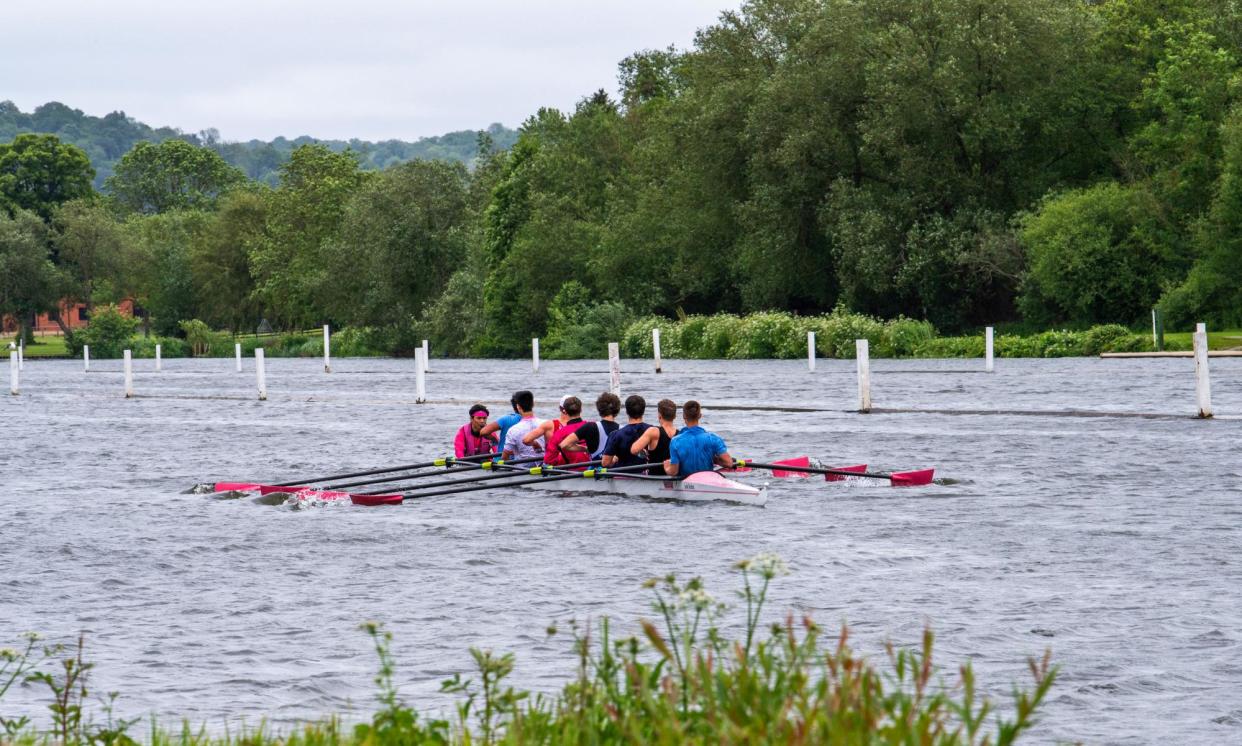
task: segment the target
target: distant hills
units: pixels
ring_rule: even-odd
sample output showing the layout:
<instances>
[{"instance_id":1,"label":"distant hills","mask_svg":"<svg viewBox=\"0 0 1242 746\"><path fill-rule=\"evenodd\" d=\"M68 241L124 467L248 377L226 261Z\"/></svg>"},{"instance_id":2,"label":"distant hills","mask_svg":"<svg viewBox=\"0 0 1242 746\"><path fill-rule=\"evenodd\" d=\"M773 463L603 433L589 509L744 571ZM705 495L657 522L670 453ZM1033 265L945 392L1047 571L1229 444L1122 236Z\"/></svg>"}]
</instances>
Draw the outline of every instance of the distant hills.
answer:
<instances>
[{"instance_id":1,"label":"distant hills","mask_svg":"<svg viewBox=\"0 0 1242 746\"><path fill-rule=\"evenodd\" d=\"M470 164L477 155L478 131L464 130L419 139L413 142L394 140L375 142L359 140L321 140L306 136L290 139L279 137L272 141L222 142L217 130L211 129L193 134L169 127L152 127L118 111L99 117L91 116L58 102L49 102L38 107L31 113L23 113L12 101L0 101L0 142L8 142L21 133L52 134L83 149L88 155L97 173L95 183L97 189L113 171L116 161L139 141L157 142L177 138L215 150L228 162L244 171L250 178L275 184L278 169L295 147L320 142L336 152L349 148L357 153L364 168L379 169L410 160L452 160ZM518 132L495 122L485 129L496 149L508 149L516 141Z\"/></svg>"}]
</instances>

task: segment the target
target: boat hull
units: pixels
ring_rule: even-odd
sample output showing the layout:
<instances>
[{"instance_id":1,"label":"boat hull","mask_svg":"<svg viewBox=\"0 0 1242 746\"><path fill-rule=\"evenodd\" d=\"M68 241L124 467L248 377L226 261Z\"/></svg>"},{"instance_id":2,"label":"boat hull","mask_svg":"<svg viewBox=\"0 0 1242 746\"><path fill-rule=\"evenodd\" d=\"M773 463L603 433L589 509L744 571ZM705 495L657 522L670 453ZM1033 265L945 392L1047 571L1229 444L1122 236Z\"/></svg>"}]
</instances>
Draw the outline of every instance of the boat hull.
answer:
<instances>
[{"instance_id":1,"label":"boat hull","mask_svg":"<svg viewBox=\"0 0 1242 746\"><path fill-rule=\"evenodd\" d=\"M629 478L618 476L594 480L581 480L551 481L545 484L536 483L521 485L529 489L571 493L601 493L635 497L693 502L707 502L718 501L757 506L765 506L767 497L767 484L756 487L728 479L715 472L700 472L683 480L671 479Z\"/></svg>"}]
</instances>

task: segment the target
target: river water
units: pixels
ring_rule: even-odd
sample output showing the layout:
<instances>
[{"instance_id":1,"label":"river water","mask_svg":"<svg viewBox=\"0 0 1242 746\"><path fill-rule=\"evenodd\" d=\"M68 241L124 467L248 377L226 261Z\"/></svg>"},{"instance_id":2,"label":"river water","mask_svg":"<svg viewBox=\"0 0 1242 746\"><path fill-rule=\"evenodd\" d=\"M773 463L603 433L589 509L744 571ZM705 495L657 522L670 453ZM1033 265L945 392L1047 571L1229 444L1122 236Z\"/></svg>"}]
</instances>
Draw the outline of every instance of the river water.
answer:
<instances>
[{"instance_id":1,"label":"river water","mask_svg":"<svg viewBox=\"0 0 1242 746\"><path fill-rule=\"evenodd\" d=\"M857 414L853 361L820 361L815 374L798 361L668 361L658 377L646 361L624 361L623 392L705 402L705 425L725 437L733 454L760 459L807 455L828 463L867 463L877 470L934 466L947 483L919 489L775 479L766 508L683 504L497 489L379 508L337 507L298 510L182 492L196 483L225 479L277 481L427 459L445 454L472 400L503 401L517 387L535 390L540 414L565 392L590 400L609 382L604 361L545 362L538 375L523 361L433 361L426 405L414 405L412 360L340 359L328 375L317 360L268 359L269 401L257 401L252 361L238 374L230 360L135 362L136 399L124 400L119 361L95 361L89 374L73 361L27 361L20 396L0 398L0 646L13 645L25 629L68 643L84 632L96 691L118 690L117 713L205 724L214 731L267 718L278 726L333 712L360 719L373 709L374 654L358 623L378 619L392 632L402 693L431 712L447 707L438 681L470 667L470 645L517 653L514 684L550 691L573 673L568 635L545 636L547 624L612 616L626 632L651 611L643 580L671 572L705 577L709 590L728 600L739 585L730 565L764 550L778 552L794 572L774 586L770 617L804 609L830 630L847 621L857 648L879 659L885 640L915 645L925 624L936 631L938 660L947 677L969 658L986 690L1003 701L1011 683L1027 684L1026 658L1050 648L1061 673L1033 740L1099 743L1239 742L1242 732L1242 359L1212 359L1215 421L1195 421L1192 360L1000 360L990 376L978 361L872 361L874 406L919 412ZM42 713L43 692L24 688L0 700L0 714ZM791 406L825 411L731 410L722 405Z\"/></svg>"}]
</instances>

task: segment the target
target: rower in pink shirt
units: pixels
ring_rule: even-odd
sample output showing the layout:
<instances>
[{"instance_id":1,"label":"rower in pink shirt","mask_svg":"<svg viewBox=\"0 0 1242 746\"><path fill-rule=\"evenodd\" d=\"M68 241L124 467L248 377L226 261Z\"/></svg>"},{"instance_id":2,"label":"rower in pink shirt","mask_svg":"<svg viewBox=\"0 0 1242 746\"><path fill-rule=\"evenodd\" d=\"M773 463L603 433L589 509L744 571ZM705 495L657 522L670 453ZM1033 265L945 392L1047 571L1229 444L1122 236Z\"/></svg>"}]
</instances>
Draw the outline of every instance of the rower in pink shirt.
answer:
<instances>
[{"instance_id":1,"label":"rower in pink shirt","mask_svg":"<svg viewBox=\"0 0 1242 746\"><path fill-rule=\"evenodd\" d=\"M494 433L500 428L494 423L488 423L489 412L483 404L475 404L469 409L470 421L461 427L455 437L455 454L456 458L496 453L496 437Z\"/></svg>"}]
</instances>

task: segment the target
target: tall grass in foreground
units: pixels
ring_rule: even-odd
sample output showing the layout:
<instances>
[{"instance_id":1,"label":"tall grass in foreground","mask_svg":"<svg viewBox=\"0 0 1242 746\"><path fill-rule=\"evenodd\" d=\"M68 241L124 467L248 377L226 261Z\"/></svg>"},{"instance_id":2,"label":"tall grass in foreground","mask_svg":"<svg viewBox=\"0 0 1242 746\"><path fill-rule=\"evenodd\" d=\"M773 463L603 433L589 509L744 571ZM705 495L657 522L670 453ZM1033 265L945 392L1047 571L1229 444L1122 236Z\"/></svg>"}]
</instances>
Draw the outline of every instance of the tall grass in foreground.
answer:
<instances>
[{"instance_id":1,"label":"tall grass in foreground","mask_svg":"<svg viewBox=\"0 0 1242 746\"><path fill-rule=\"evenodd\" d=\"M640 621L641 636L615 638L607 617L595 626L571 627L578 672L557 694L541 694L516 689L505 683L514 666L514 656L473 648L474 677L455 676L441 685L457 701L448 717L425 717L400 698L388 633L377 623L364 624L379 658L377 710L369 721L348 728L334 717L277 734L263 726L219 737L201 728L167 729L152 723L146 736L131 735L133 721L114 721L109 700L102 708L108 719L102 726L86 713L86 679L91 665L82 662L81 645L53 674L39 670L65 651L53 648L36 655L34 637L29 637L24 651L0 650L0 699L15 681L49 688L53 729L37 732L26 717L0 719L0 744L132 744L137 737L157 746L286 744L312 746L344 744L726 744L1011 744L1029 728L1055 677L1047 656L1030 660L1033 688L1013 688L1011 713L1002 716L988 699L979 695L970 663L961 666L953 683L943 681L933 664L933 635L926 631L917 650L888 646L883 668L851 652L846 629L828 640L812 620L789 613L782 622L765 627L760 621L771 582L788 571L778 556L764 554L737 564L746 616L745 632L738 640L725 640L717 624L728 608L708 593L699 578L683 583L672 575L650 582L657 619Z\"/></svg>"}]
</instances>

